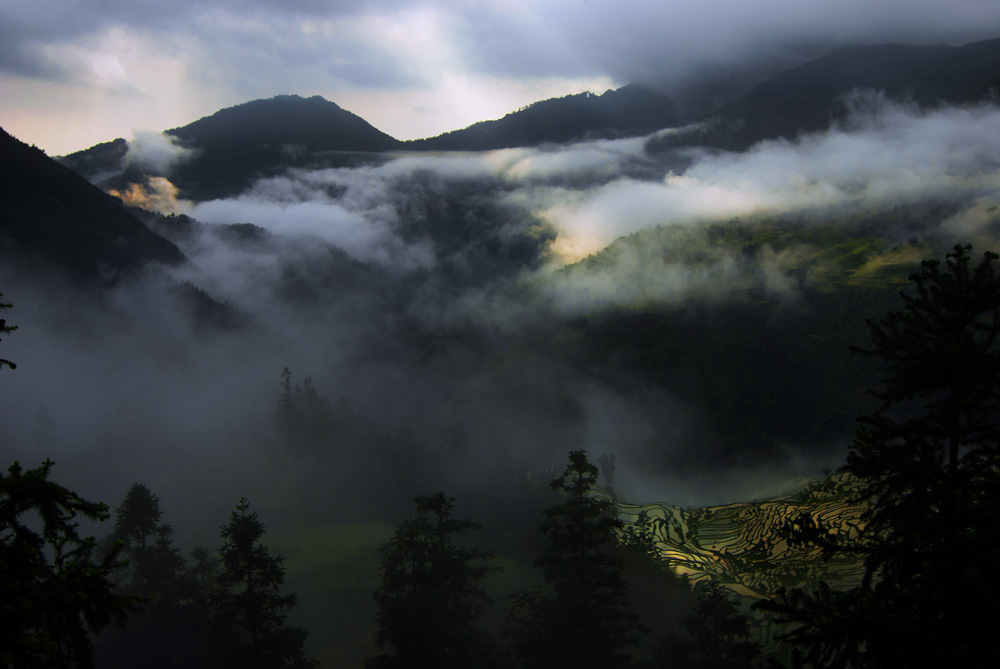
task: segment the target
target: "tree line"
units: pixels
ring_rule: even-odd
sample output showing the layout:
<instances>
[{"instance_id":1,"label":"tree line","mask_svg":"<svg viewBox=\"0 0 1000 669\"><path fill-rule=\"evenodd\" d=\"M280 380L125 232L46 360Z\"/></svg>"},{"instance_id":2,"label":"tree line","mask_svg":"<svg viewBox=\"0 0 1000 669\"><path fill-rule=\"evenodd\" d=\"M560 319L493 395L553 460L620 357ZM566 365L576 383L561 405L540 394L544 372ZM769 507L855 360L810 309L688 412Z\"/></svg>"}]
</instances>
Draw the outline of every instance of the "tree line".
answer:
<instances>
[{"instance_id":1,"label":"tree line","mask_svg":"<svg viewBox=\"0 0 1000 669\"><path fill-rule=\"evenodd\" d=\"M163 522L158 498L144 484L134 484L114 512L114 530L101 542L79 533L79 519L106 521L112 516L108 505L88 501L48 478L54 463L49 459L36 469L25 470L16 462L0 480L0 565L4 576L0 584L0 667L200 667L305 668L317 666L303 651L305 632L285 624L286 613L298 603L295 595L281 593L285 572L282 555L273 556L261 541L266 529L244 497L219 531L221 544L215 551L199 546L187 561L173 544L171 526Z\"/></svg>"},{"instance_id":2,"label":"tree line","mask_svg":"<svg viewBox=\"0 0 1000 669\"><path fill-rule=\"evenodd\" d=\"M16 462L0 480L0 560L5 578L0 586L0 618L3 640L0 667L237 667L298 669L318 666L303 650L307 632L287 624L286 615L298 602L295 594L283 592L284 557L272 554L263 542L265 527L244 497L221 528L219 548L195 547L187 560L173 544L173 528L163 521L158 497L144 484L134 483L113 513L107 505L85 500L49 478L54 463L49 460L27 472ZM381 584L375 592L374 651L366 660L365 667L570 667L597 660L602 667L632 667L638 641L647 630L631 607L624 573L627 556L648 560L655 549L648 538L624 529L609 498L595 494L598 471L582 451L573 451L564 474L550 484L564 499L545 512L540 528L550 545L537 560L545 585L512 594L500 639L478 626L480 615L492 602L482 582L501 568L493 564L496 554L467 544L464 536L481 528L475 522L454 517L455 499L440 492L414 499L414 514L398 524L391 540L382 547ZM739 611L733 594L707 583L699 588L693 610L681 621L691 639L666 638L654 652L678 659L719 655L719 648L740 648L741 657L755 657L747 616ZM79 535L77 518L104 522L114 516L114 528L103 541ZM34 512L44 525L40 532L22 516ZM688 587L684 580L676 577L675 587Z\"/></svg>"}]
</instances>

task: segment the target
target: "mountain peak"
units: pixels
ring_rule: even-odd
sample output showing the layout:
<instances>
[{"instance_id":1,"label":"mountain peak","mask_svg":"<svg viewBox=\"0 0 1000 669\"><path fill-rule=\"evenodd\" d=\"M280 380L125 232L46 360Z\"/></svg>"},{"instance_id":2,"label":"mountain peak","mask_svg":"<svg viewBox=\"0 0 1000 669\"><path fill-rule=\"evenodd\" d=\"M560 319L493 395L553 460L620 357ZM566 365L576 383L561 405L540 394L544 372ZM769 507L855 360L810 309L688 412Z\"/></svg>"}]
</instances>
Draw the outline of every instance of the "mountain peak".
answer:
<instances>
[{"instance_id":1,"label":"mountain peak","mask_svg":"<svg viewBox=\"0 0 1000 669\"><path fill-rule=\"evenodd\" d=\"M361 118L318 95L306 98L296 95L280 95L270 98L253 100L220 110L185 126L168 130L167 134L202 148L215 144L226 144L234 141L256 143L305 144L314 150L383 150L395 147L398 141L377 130Z\"/></svg>"}]
</instances>

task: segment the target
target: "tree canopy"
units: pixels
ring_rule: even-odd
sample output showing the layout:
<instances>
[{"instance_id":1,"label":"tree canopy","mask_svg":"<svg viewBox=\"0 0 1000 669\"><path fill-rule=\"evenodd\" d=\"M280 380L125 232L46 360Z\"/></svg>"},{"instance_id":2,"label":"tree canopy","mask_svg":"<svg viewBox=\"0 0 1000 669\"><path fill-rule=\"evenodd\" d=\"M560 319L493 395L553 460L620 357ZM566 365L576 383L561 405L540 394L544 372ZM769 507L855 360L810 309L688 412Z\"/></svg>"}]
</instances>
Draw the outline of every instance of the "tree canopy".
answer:
<instances>
[{"instance_id":1,"label":"tree canopy","mask_svg":"<svg viewBox=\"0 0 1000 669\"><path fill-rule=\"evenodd\" d=\"M548 546L535 563L541 570L549 591L530 590L513 597L507 632L517 653L528 667L624 667L630 662L627 650L637 644L645 630L637 615L632 612L623 573L624 562L613 553L622 527L612 501L594 494L599 472L582 450L569 452L569 462L562 476L550 481L552 490L563 495L563 501L545 511L540 531L548 540Z\"/></svg>"},{"instance_id":2,"label":"tree canopy","mask_svg":"<svg viewBox=\"0 0 1000 669\"><path fill-rule=\"evenodd\" d=\"M665 657L664 665L680 669L745 669L752 666L759 653L759 647L752 639L751 616L740 611L738 596L724 585L712 580L706 580L696 584L694 589L696 600L690 611L680 618L680 626L686 633L686 638L671 639L661 650Z\"/></svg>"},{"instance_id":3,"label":"tree canopy","mask_svg":"<svg viewBox=\"0 0 1000 669\"><path fill-rule=\"evenodd\" d=\"M1000 642L995 634L995 608L1000 592L995 576L1000 565L1000 341L1000 278L996 270L997 254L985 253L978 264L972 264L968 246L955 246L942 264L935 260L924 260L920 272L911 276L914 292L901 294L903 307L867 324L872 345L853 350L881 364L882 385L871 393L880 403L870 415L859 417L856 435L843 469L863 482L857 502L866 506L861 537L832 536L810 518L800 518L792 538L819 542L829 551L853 551L864 556L865 576L858 588L841 593L824 586L812 594L796 590L762 606L793 626L787 638L799 646L798 659L820 666L891 667L933 664L975 666L989 657L987 667L1000 663Z\"/></svg>"},{"instance_id":4,"label":"tree canopy","mask_svg":"<svg viewBox=\"0 0 1000 669\"><path fill-rule=\"evenodd\" d=\"M459 543L464 534L481 529L476 522L452 517L455 499L439 491L433 495L418 497L414 500L416 515L403 520L397 527L391 540L382 547L381 584L373 596L377 605L376 642L380 652L366 660L367 667L431 667L444 669L490 665L494 650L488 636L476 627L481 612L491 601L482 585L483 579L500 568L490 565L493 553Z\"/></svg>"},{"instance_id":5,"label":"tree canopy","mask_svg":"<svg viewBox=\"0 0 1000 669\"><path fill-rule=\"evenodd\" d=\"M104 522L110 515L107 505L86 500L64 486L48 479L54 462L46 460L40 467L25 471L16 461L0 478L0 600L0 666L14 668L93 667L91 635L114 621L123 624L126 616L137 608L137 599L115 593L113 573L123 565L119 546L102 557L93 536L80 536L77 518Z\"/></svg>"},{"instance_id":6,"label":"tree canopy","mask_svg":"<svg viewBox=\"0 0 1000 669\"><path fill-rule=\"evenodd\" d=\"M249 511L249 502L243 497L231 514L229 523L220 528L219 569L218 576L222 587L217 608L220 626L232 635L232 649L227 659L234 666L257 669L302 668L315 666L315 662L304 655L303 645L306 633L285 623L287 611L297 604L297 596L281 594L285 572L283 555L273 556L261 540L266 530L255 511Z\"/></svg>"},{"instance_id":7,"label":"tree canopy","mask_svg":"<svg viewBox=\"0 0 1000 669\"><path fill-rule=\"evenodd\" d=\"M179 552L172 544L173 529L161 520L159 500L148 487L140 483L134 483L115 512L116 520L111 539L122 542L124 554L130 561L123 574L125 586L132 592L144 596L173 594L184 566L184 561Z\"/></svg>"}]
</instances>

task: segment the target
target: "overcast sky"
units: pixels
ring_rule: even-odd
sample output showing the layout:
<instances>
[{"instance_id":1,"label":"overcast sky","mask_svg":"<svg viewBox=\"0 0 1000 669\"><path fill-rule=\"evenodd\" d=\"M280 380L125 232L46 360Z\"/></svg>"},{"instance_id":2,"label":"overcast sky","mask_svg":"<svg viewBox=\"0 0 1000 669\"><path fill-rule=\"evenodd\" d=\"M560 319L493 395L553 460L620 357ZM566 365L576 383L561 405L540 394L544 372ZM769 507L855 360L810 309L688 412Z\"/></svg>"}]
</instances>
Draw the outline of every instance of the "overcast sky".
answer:
<instances>
[{"instance_id":1,"label":"overcast sky","mask_svg":"<svg viewBox=\"0 0 1000 669\"><path fill-rule=\"evenodd\" d=\"M717 0L425 0L95 0L4 0L0 5L0 127L57 155L143 130L160 130L185 124L226 106L278 94L323 95L399 139L429 136L499 116L539 99L588 90L599 93L635 80L655 80L667 86L680 86L725 66L738 65L744 72L790 65L837 44L892 42L960 44L1000 36L1000 2L993 0Z\"/></svg>"}]
</instances>

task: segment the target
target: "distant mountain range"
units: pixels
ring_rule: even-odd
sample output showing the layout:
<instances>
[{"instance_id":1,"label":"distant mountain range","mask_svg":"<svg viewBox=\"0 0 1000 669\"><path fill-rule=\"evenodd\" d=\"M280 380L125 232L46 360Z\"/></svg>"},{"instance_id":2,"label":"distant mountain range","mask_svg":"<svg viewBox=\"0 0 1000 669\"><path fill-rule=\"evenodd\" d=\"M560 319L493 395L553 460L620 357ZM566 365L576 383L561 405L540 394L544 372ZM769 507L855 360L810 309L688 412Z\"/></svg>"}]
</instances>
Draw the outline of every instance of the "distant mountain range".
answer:
<instances>
[{"instance_id":1,"label":"distant mountain range","mask_svg":"<svg viewBox=\"0 0 1000 669\"><path fill-rule=\"evenodd\" d=\"M895 99L904 98L922 106L971 103L995 98L1000 87L1000 38L957 47L897 45L856 46L842 48L771 78L713 110L694 116L677 111L691 108L636 83L599 95L585 93L541 101L506 116L426 139L403 142L379 131L361 118L320 97L281 96L230 107L185 126L164 132L193 153L190 159L175 165L169 176L184 197L198 201L233 195L247 188L257 177L274 175L293 167L347 166L382 160L383 152L420 150L476 151L564 143L586 139L644 136L660 129L698 122L705 130L650 140L650 152L691 144L741 151L759 141L824 129L845 114L844 95L855 89L876 89ZM129 163L127 142L120 139L60 158L62 162L104 189L120 189L143 178L143 170Z\"/></svg>"},{"instance_id":2,"label":"distant mountain range","mask_svg":"<svg viewBox=\"0 0 1000 669\"><path fill-rule=\"evenodd\" d=\"M304 98L292 94L230 107L183 127L165 131L179 146L192 151L192 158L174 166L169 177L185 198L199 201L230 196L242 191L259 177L276 175L290 168L348 166L381 161L383 152L410 150L485 150L566 142L587 138L645 135L679 120L670 100L650 90L632 85L598 96L586 93L542 101L495 121L484 122L434 138L407 142L399 141L378 130L359 117L318 96ZM141 165L131 165L127 157L128 143L122 138L59 158L61 162L104 189L124 190L130 183L141 182L145 175Z\"/></svg>"},{"instance_id":3,"label":"distant mountain range","mask_svg":"<svg viewBox=\"0 0 1000 669\"><path fill-rule=\"evenodd\" d=\"M865 89L882 91L892 99L903 99L924 107L946 104L967 104L997 98L1000 93L1000 38L957 47L945 46L917 46L892 44L844 47L766 80L749 91L697 120L707 122L712 129L706 133L683 137L682 142L732 150L743 150L761 140L795 136L804 132L823 130L846 113L843 97L852 90Z\"/></svg>"},{"instance_id":4,"label":"distant mountain range","mask_svg":"<svg viewBox=\"0 0 1000 669\"><path fill-rule=\"evenodd\" d=\"M404 143L378 130L363 119L318 96L307 98L292 95L247 102L165 133L185 155L166 174L185 198L200 201L239 194L261 176L277 175L289 169L381 163L395 152L437 150L463 151L563 143L588 138L643 136L661 128L700 121L704 132L655 136L646 145L651 154L690 143L730 150L744 149L758 141L824 129L844 115L843 95L855 89L875 89L924 107L942 104L967 104L996 99L1000 85L1000 38L958 47L891 45L844 47L769 79L709 113L693 118L682 117L673 101L661 94L634 84L598 96L587 93L542 101L499 119L427 139ZM115 199L99 191L125 188L156 174L133 155L129 143L120 138L58 159L61 165L4 133L1 137L0 244L17 257L42 259L72 272L91 274L112 273L153 260L178 263L183 257L176 246L150 231Z\"/></svg>"}]
</instances>

